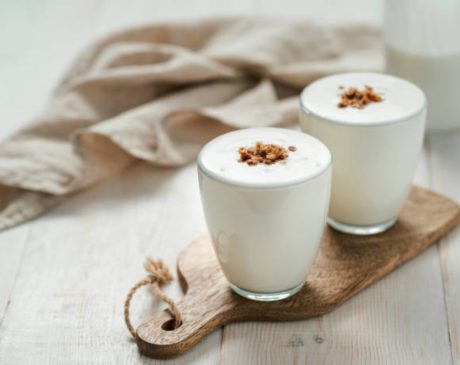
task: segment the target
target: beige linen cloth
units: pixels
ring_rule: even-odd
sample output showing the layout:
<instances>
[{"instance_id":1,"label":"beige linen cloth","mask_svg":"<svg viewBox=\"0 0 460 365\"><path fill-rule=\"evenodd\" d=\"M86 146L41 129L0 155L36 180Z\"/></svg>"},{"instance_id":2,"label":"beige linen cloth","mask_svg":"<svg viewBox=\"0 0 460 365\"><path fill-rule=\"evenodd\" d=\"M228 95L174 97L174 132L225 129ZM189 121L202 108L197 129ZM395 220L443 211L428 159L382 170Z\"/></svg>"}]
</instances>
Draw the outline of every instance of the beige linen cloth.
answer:
<instances>
[{"instance_id":1,"label":"beige linen cloth","mask_svg":"<svg viewBox=\"0 0 460 365\"><path fill-rule=\"evenodd\" d=\"M347 25L331 27L320 26L309 20L253 18L226 18L142 26L113 34L92 45L77 59L53 94L44 111L27 127L0 144L0 230L36 217L71 193L88 187L125 168L137 159L159 166L179 166L194 160L201 146L216 135L235 128L281 125L296 123L298 112L298 94L305 85L322 75L353 70L379 70L382 65L380 31L367 26Z\"/></svg>"}]
</instances>

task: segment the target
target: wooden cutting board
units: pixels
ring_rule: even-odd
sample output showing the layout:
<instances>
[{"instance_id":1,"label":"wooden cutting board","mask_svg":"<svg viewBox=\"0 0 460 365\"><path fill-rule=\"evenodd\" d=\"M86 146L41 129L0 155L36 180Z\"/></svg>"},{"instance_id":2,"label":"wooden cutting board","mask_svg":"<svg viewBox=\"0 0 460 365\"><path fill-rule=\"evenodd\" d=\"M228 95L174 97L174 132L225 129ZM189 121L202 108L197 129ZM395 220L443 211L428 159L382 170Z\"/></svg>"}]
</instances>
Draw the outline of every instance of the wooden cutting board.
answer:
<instances>
[{"instance_id":1,"label":"wooden cutting board","mask_svg":"<svg viewBox=\"0 0 460 365\"><path fill-rule=\"evenodd\" d=\"M445 235L460 222L460 207L454 202L440 195L418 187L413 186L397 222L391 229L384 233L371 236L353 236L337 232L329 228L325 230L319 254L313 266L303 289L293 297L278 302L257 302L245 299L232 292L219 266L208 237L204 236L192 242L180 253L177 264L178 275L185 295L177 304L183 318L183 324L175 330L171 328L172 320L166 309L157 317L138 327L136 341L141 353L154 358L166 358L176 356L187 351L208 334L219 327L232 322L245 321L276 321L299 320L328 313L351 297L356 294L416 255Z\"/></svg>"}]
</instances>

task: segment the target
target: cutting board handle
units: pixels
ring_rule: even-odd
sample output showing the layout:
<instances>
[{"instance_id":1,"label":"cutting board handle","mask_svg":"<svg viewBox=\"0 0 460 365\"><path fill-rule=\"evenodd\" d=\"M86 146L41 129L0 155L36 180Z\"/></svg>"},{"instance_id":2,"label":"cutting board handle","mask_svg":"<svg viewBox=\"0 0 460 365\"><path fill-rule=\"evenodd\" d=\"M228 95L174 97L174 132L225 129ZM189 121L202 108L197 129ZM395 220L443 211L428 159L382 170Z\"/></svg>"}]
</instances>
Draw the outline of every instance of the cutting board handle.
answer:
<instances>
[{"instance_id":1,"label":"cutting board handle","mask_svg":"<svg viewBox=\"0 0 460 365\"><path fill-rule=\"evenodd\" d=\"M168 310L164 310L159 316L153 318L144 324L138 327L136 339L137 344L141 353L158 358L168 358L180 354L185 350L193 346L203 338L217 328L222 326L224 316L224 308L211 306L202 297L198 298L187 293L182 300L177 303L177 306L182 315L182 323L179 327L175 328L175 320ZM210 311L210 307L215 309Z\"/></svg>"}]
</instances>

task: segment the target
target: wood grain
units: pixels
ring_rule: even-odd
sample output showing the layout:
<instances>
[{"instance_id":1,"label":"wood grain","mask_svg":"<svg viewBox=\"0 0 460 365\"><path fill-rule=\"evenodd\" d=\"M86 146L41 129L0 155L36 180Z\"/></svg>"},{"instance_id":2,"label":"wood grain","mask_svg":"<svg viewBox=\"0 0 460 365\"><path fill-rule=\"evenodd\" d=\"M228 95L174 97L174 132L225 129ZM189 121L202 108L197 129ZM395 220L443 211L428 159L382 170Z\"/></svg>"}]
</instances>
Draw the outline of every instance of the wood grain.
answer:
<instances>
[{"instance_id":1,"label":"wood grain","mask_svg":"<svg viewBox=\"0 0 460 365\"><path fill-rule=\"evenodd\" d=\"M143 275L142 262L147 255L160 256L170 267L174 267L179 250L191 237L195 237L205 230L203 218L195 213L200 204L195 166L188 166L180 170L155 168L141 163L134 166L116 179L74 196L41 219L28 224L30 230L19 270L9 296L10 303L0 326L0 365L57 364L153 364L162 363L140 355L123 322L123 301L134 279ZM199 365L216 365L220 354L221 331L216 331L176 362ZM133 321L137 324L162 310L165 306L151 298L151 292L146 288L137 295L132 304ZM174 283L166 288L168 295L175 299L182 297L181 285ZM177 222L181 222L181 229L177 229Z\"/></svg>"},{"instance_id":2,"label":"wood grain","mask_svg":"<svg viewBox=\"0 0 460 365\"><path fill-rule=\"evenodd\" d=\"M0 236L0 315L0 324L2 321L3 316L8 305L8 299L21 262L22 256L30 228L29 226L22 226L10 230L1 235Z\"/></svg>"},{"instance_id":3,"label":"wood grain","mask_svg":"<svg viewBox=\"0 0 460 365\"><path fill-rule=\"evenodd\" d=\"M444 294L449 335L451 346L453 364L460 365L460 279L460 230L456 230L448 235L439 246L439 250L444 289ZM431 152L431 165L433 176L433 188L440 191L444 191L458 201L460 201L460 129L446 134L431 135L428 142Z\"/></svg>"},{"instance_id":4,"label":"wood grain","mask_svg":"<svg viewBox=\"0 0 460 365\"><path fill-rule=\"evenodd\" d=\"M263 303L247 300L235 294L230 290L216 259L208 237L204 236L191 243L180 255L178 261L178 272L185 295L178 305L183 317L183 325L172 330L169 325L171 318L166 310L159 316L140 326L137 331L137 343L141 352L148 356L162 358L176 356L185 352L216 328L232 322L255 320L283 321L304 319L329 312L357 293L419 253L452 229L460 221L460 208L456 203L444 197L419 187L413 187L396 224L386 233L367 237L346 235L330 229L325 230L319 254L314 264L303 289L295 296L283 301Z\"/></svg>"}]
</instances>

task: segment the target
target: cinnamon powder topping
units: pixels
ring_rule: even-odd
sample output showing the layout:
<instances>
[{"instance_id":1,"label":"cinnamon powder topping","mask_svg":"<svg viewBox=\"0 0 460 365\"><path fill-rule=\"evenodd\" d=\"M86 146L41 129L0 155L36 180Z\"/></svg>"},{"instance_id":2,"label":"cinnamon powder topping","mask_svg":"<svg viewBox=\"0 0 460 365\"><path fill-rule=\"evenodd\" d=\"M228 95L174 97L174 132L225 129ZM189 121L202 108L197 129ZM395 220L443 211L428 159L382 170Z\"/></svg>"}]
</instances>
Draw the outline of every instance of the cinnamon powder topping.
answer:
<instances>
[{"instance_id":1,"label":"cinnamon powder topping","mask_svg":"<svg viewBox=\"0 0 460 365\"><path fill-rule=\"evenodd\" d=\"M238 151L241 158L237 162L246 163L251 166L255 166L261 163L269 165L277 162L285 160L288 156L288 151L284 147L274 144L265 144L261 142L257 142L255 146L247 148L242 146ZM296 151L296 146L289 146L288 150L292 152Z\"/></svg>"},{"instance_id":2,"label":"cinnamon powder topping","mask_svg":"<svg viewBox=\"0 0 460 365\"><path fill-rule=\"evenodd\" d=\"M364 90L360 90L355 87L350 87L346 90L343 86L339 86L339 90L342 90L340 94L340 101L336 106L340 108L345 108L350 106L355 108L360 109L364 108L367 104L374 102L381 102L383 99L381 95L375 92L371 86L365 85Z\"/></svg>"}]
</instances>

